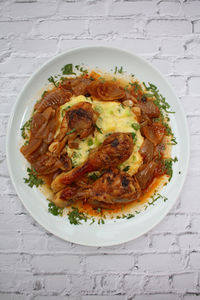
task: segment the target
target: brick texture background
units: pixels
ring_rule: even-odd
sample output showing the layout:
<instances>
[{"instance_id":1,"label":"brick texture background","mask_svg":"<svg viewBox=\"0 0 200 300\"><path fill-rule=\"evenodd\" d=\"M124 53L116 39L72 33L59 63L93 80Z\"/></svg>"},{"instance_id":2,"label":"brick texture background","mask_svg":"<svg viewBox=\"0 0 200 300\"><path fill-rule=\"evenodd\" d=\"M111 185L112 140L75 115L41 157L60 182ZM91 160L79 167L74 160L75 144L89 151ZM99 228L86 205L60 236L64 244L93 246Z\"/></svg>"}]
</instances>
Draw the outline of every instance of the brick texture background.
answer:
<instances>
[{"instance_id":1,"label":"brick texture background","mask_svg":"<svg viewBox=\"0 0 200 300\"><path fill-rule=\"evenodd\" d=\"M200 298L200 130L200 1L182 1L158 0L154 1L116 0L85 0L81 1L71 0L12 0L8 1L0 0L0 202L0 300L7 300L126 300L196 300ZM119 46L139 54L151 62L161 70L173 85L186 112L191 134L191 158L188 176L180 197L175 206L160 224L147 234L131 242L117 246L105 248L91 248L68 243L56 238L43 229L30 217L21 204L12 185L6 165L5 142L6 129L10 112L19 92L29 77L39 66L50 58L68 49L82 45L93 45L97 44Z\"/></svg>"}]
</instances>

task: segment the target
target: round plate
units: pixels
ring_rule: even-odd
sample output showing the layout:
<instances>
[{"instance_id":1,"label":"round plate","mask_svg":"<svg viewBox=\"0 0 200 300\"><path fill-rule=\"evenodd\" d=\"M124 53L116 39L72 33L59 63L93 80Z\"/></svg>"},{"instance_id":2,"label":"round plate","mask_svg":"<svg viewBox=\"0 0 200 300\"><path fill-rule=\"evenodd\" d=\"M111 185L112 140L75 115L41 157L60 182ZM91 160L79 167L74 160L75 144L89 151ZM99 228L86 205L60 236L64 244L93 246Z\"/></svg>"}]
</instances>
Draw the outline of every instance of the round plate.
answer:
<instances>
[{"instance_id":1,"label":"round plate","mask_svg":"<svg viewBox=\"0 0 200 300\"><path fill-rule=\"evenodd\" d=\"M65 240L78 244L94 246L103 246L114 245L129 241L147 232L162 220L169 211L175 202L182 188L188 167L189 155L189 135L185 116L182 108L175 94L167 81L156 68L141 58L129 52L115 48L98 46L93 47L85 47L71 50L52 59L37 71L30 79L22 91L12 112L9 123L7 137L7 158L10 175L18 195L26 208L35 220L47 230L57 236ZM152 206L132 219L106 220L105 224L98 225L96 222L91 227L88 222L78 226L71 225L67 218L56 217L48 213L48 202L38 188L30 188L24 182L23 178L27 176L27 163L25 159L19 151L20 147L21 137L20 129L24 122L30 118L30 114L37 99L38 92L42 90L47 83L47 79L52 75L59 74L62 67L69 63L76 65L84 64L92 69L98 66L99 69L109 72L117 66L123 66L123 69L132 74L142 82L150 82L156 85L171 107L176 113L170 115L172 128L178 143L172 150L172 157L177 156L179 161L173 166L173 176L171 181L160 192L169 199L165 202L161 199Z\"/></svg>"}]
</instances>

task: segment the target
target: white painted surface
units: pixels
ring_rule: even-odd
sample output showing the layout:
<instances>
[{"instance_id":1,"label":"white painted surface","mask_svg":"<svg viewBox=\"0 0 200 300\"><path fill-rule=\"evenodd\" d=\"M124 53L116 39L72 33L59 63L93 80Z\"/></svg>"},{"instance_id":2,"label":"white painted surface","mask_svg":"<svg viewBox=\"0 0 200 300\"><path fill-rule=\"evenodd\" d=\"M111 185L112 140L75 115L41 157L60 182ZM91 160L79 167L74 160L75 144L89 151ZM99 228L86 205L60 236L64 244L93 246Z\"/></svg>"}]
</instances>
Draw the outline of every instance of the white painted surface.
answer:
<instances>
[{"instance_id":1,"label":"white painted surface","mask_svg":"<svg viewBox=\"0 0 200 300\"><path fill-rule=\"evenodd\" d=\"M200 1L97 1L53 0L47 1L12 0L0 2L0 108L0 201L0 299L4 300L61 300L100 299L103 294L102 300L122 300L126 299L143 300L193 300L200 299L200 159L200 88ZM56 54L71 48L88 44L93 45L98 44L118 46L128 50L132 50L151 61L166 75L175 88L186 111L191 133L191 158L188 176L184 188L176 205L162 222L146 235L134 241L122 245L105 248L93 248L71 244L60 240L49 234L34 222L23 207L16 194L8 175L5 153L5 135L9 114L19 92L31 74L43 63Z\"/></svg>"}]
</instances>

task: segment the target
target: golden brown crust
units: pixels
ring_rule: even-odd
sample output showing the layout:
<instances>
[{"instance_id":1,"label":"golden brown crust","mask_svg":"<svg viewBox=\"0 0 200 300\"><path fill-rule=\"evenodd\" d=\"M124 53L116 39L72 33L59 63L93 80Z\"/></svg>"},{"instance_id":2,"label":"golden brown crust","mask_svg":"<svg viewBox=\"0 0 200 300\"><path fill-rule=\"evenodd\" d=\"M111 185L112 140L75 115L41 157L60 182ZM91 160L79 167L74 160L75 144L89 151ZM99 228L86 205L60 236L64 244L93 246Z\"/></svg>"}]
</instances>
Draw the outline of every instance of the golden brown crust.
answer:
<instances>
[{"instance_id":1,"label":"golden brown crust","mask_svg":"<svg viewBox=\"0 0 200 300\"><path fill-rule=\"evenodd\" d=\"M125 133L113 133L104 140L103 144L98 148L94 149L90 153L87 161L80 166L73 169L67 173L63 173L57 176L53 181L51 187L55 193L56 192L63 188L67 185L69 185L80 177L87 173L103 169L114 166L118 166L121 163L128 159L132 153L133 149L133 140L131 134Z\"/></svg>"}]
</instances>

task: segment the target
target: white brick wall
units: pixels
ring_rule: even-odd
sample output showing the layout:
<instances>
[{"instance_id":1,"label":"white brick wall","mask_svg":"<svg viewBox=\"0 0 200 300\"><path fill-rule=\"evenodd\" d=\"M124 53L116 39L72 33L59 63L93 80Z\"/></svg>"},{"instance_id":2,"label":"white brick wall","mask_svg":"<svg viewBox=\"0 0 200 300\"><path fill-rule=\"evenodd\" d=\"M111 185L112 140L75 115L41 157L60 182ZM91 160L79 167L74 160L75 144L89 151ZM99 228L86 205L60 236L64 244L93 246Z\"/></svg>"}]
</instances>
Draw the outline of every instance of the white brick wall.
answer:
<instances>
[{"instance_id":1,"label":"white brick wall","mask_svg":"<svg viewBox=\"0 0 200 300\"><path fill-rule=\"evenodd\" d=\"M200 298L200 139L200 1L166 0L145 1L129 0L48 0L0 0L0 7L0 165L0 300L152 300L196 300ZM43 63L51 57L67 49L87 44L94 45L96 43L107 44L128 49L145 57L162 71L173 85L186 111L191 133L191 158L189 172L184 188L176 205L159 225L144 236L123 245L104 248L92 248L71 244L58 239L41 228L26 212L16 194L8 174L5 152L5 138L7 122L11 109L20 90L31 74Z\"/></svg>"}]
</instances>

